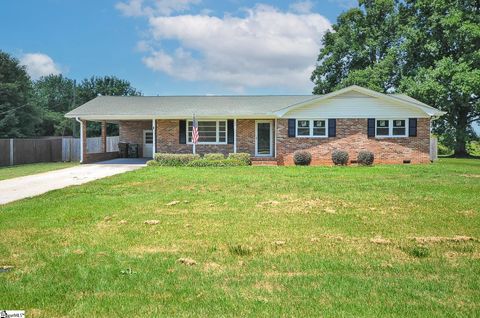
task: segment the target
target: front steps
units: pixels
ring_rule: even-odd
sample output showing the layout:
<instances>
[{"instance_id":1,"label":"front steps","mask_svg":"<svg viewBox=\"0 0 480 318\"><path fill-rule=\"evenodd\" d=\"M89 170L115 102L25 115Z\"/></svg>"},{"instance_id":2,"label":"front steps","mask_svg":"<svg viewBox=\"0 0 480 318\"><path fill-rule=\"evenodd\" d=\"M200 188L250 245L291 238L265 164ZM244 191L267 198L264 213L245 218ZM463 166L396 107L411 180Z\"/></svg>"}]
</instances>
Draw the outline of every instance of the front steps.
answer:
<instances>
[{"instance_id":1,"label":"front steps","mask_svg":"<svg viewBox=\"0 0 480 318\"><path fill-rule=\"evenodd\" d=\"M253 157L251 158L252 164L252 166L277 166L278 164L277 159L274 157Z\"/></svg>"}]
</instances>

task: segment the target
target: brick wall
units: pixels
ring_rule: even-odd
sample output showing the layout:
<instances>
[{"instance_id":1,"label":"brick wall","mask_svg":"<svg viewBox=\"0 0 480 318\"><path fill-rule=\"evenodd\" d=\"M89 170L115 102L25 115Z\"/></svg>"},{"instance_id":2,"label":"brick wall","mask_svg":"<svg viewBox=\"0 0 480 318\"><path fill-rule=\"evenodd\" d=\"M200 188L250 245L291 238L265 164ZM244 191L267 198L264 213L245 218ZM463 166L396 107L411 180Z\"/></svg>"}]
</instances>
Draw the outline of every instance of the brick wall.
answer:
<instances>
[{"instance_id":1,"label":"brick wall","mask_svg":"<svg viewBox=\"0 0 480 318\"><path fill-rule=\"evenodd\" d=\"M156 134L157 138L156 143L157 144L156 151L158 153L192 153L192 144L179 144L179 120L157 120L156 125ZM200 154L211 153L222 153L226 155L233 152L233 144L209 145L199 145L196 146L196 153Z\"/></svg>"},{"instance_id":2,"label":"brick wall","mask_svg":"<svg viewBox=\"0 0 480 318\"><path fill-rule=\"evenodd\" d=\"M429 155L430 131L430 122L428 118L420 118L417 124L417 137L395 138L367 138L367 119L337 119L337 126L336 137L332 138L294 138L288 137L288 119L278 119L278 135L277 144L278 160L279 164L291 165L293 162L292 156L294 151L299 149L306 150L312 153L312 164L332 164L331 155L334 150L346 150L349 154L350 160L355 160L359 151L364 150L372 151L375 155L375 163L403 163L403 160L411 160L411 163L425 163L430 162Z\"/></svg>"},{"instance_id":3,"label":"brick wall","mask_svg":"<svg viewBox=\"0 0 480 318\"><path fill-rule=\"evenodd\" d=\"M139 144L139 156L142 157L143 155L143 130L152 130L152 120L148 121L119 121L119 141L122 142L135 144Z\"/></svg>"},{"instance_id":4,"label":"brick wall","mask_svg":"<svg viewBox=\"0 0 480 318\"><path fill-rule=\"evenodd\" d=\"M248 153L254 156L255 154L255 120L248 119L244 120L239 119L237 122L237 152L244 153Z\"/></svg>"}]
</instances>

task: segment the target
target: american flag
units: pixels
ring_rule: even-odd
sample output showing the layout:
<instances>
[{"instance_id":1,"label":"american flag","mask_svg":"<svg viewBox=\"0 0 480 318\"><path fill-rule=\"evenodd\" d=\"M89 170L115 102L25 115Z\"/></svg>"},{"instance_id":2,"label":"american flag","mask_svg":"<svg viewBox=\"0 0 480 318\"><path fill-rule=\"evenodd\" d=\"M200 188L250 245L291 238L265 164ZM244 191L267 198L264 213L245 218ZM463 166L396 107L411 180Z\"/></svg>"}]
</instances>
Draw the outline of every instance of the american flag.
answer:
<instances>
[{"instance_id":1,"label":"american flag","mask_svg":"<svg viewBox=\"0 0 480 318\"><path fill-rule=\"evenodd\" d=\"M198 123L195 118L195 115L193 115L192 130L192 142L194 145L198 144L199 135L198 130Z\"/></svg>"}]
</instances>

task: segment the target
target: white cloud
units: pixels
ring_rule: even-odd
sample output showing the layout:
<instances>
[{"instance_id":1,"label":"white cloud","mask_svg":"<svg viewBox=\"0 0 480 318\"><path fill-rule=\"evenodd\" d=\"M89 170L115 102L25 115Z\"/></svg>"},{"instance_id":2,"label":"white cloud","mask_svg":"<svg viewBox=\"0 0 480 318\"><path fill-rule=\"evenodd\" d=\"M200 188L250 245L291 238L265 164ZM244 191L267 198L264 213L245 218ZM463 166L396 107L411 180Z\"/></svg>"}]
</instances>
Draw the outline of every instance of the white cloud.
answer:
<instances>
[{"instance_id":1,"label":"white cloud","mask_svg":"<svg viewBox=\"0 0 480 318\"><path fill-rule=\"evenodd\" d=\"M302 1L293 3L289 6L291 10L296 12L304 14L309 13L312 11L314 4L312 1L308 0L304 1Z\"/></svg>"},{"instance_id":2,"label":"white cloud","mask_svg":"<svg viewBox=\"0 0 480 318\"><path fill-rule=\"evenodd\" d=\"M192 5L199 4L202 0L128 0L125 2L119 2L114 6L126 16L154 16L159 15L166 16L170 15L175 12L182 11L186 11L190 9Z\"/></svg>"},{"instance_id":3,"label":"white cloud","mask_svg":"<svg viewBox=\"0 0 480 318\"><path fill-rule=\"evenodd\" d=\"M320 14L310 13L283 12L273 7L265 5L258 5L246 11L246 15L242 17L227 15L220 17L200 15L154 16L149 18L151 41L157 49L151 48L149 54L143 58L144 64L149 68L182 80L197 81L210 81L217 82L240 91L246 87L287 87L308 91L313 86L309 79L320 48L322 35L330 26L329 21ZM164 40L174 40L180 44L172 51L162 46Z\"/></svg>"},{"instance_id":4,"label":"white cloud","mask_svg":"<svg viewBox=\"0 0 480 318\"><path fill-rule=\"evenodd\" d=\"M55 64L52 58L45 54L39 53L25 53L20 59L20 64L25 65L28 73L32 79L37 79L43 76L46 76L51 74L56 75L61 74L60 67L56 64Z\"/></svg>"}]
</instances>

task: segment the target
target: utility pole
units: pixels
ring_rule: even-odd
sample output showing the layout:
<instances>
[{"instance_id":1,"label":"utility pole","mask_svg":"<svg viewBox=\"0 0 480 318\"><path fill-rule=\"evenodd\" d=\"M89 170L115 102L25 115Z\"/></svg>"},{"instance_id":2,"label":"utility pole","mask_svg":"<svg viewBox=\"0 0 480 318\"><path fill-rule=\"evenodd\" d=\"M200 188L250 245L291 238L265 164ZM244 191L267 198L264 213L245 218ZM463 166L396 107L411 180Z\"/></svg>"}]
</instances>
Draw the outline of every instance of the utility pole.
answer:
<instances>
[{"instance_id":1,"label":"utility pole","mask_svg":"<svg viewBox=\"0 0 480 318\"><path fill-rule=\"evenodd\" d=\"M73 80L73 94L72 105L71 109L74 109L76 106L76 80ZM74 120L72 120L73 125L72 134L73 132L73 137L75 137L77 132L77 122Z\"/></svg>"}]
</instances>

